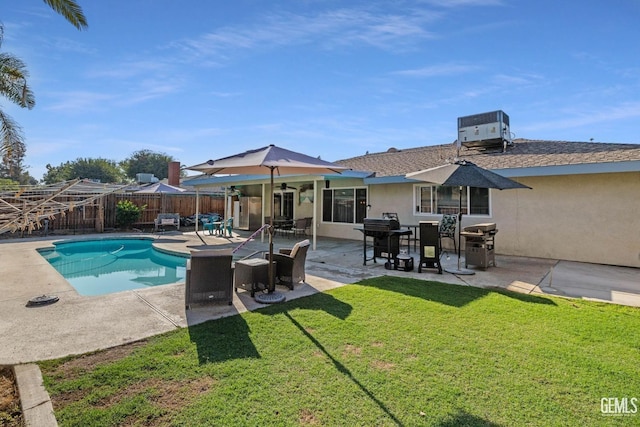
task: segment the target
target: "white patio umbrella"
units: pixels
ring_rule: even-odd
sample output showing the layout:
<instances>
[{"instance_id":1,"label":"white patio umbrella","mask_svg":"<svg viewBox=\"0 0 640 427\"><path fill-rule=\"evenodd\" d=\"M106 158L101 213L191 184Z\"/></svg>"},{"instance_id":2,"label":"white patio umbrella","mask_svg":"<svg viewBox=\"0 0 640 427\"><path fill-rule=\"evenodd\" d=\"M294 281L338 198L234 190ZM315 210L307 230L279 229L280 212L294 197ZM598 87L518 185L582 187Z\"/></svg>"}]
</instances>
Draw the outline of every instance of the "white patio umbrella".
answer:
<instances>
[{"instance_id":1,"label":"white patio umbrella","mask_svg":"<svg viewBox=\"0 0 640 427\"><path fill-rule=\"evenodd\" d=\"M167 184L158 182L140 188L139 190L135 191L135 193L181 193L186 191L185 189Z\"/></svg>"},{"instance_id":2,"label":"white patio umbrella","mask_svg":"<svg viewBox=\"0 0 640 427\"><path fill-rule=\"evenodd\" d=\"M532 188L482 168L469 161L457 159L452 163L416 172L413 172L405 175L406 178L447 186L456 186L460 188L458 223L458 244L457 248L458 264L457 269L445 269L445 271L455 274L459 274L470 275L475 273L469 270L464 270L460 268L461 240L460 230L462 217L462 192L464 187L492 188L501 190L506 189L530 189Z\"/></svg>"},{"instance_id":3,"label":"white patio umbrella","mask_svg":"<svg viewBox=\"0 0 640 427\"><path fill-rule=\"evenodd\" d=\"M248 151L216 160L210 160L204 163L192 166L186 169L202 172L209 175L220 174L236 174L259 175L270 174L270 185L269 189L270 199L269 249L269 257L273 259L273 221L274 217L273 203L274 174L285 175L338 174L347 168L303 154L278 147L274 145L270 145L257 149ZM260 294L255 298L264 303L280 302L284 300L283 296L275 293L275 287L272 262L269 262L268 270L269 278L268 294Z\"/></svg>"}]
</instances>

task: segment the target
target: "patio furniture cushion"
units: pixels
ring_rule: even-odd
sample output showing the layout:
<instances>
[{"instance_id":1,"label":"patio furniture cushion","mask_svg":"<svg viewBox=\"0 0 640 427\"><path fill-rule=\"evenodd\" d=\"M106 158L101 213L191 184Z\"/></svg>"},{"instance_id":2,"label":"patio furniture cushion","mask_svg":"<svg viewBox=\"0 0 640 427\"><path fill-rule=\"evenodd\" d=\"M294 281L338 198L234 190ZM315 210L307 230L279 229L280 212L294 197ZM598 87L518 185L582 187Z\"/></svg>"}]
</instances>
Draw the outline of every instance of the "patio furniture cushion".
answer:
<instances>
[{"instance_id":1,"label":"patio furniture cushion","mask_svg":"<svg viewBox=\"0 0 640 427\"><path fill-rule=\"evenodd\" d=\"M295 258L301 246L309 246L311 242L307 239L304 240L295 244L288 255L293 258Z\"/></svg>"}]
</instances>

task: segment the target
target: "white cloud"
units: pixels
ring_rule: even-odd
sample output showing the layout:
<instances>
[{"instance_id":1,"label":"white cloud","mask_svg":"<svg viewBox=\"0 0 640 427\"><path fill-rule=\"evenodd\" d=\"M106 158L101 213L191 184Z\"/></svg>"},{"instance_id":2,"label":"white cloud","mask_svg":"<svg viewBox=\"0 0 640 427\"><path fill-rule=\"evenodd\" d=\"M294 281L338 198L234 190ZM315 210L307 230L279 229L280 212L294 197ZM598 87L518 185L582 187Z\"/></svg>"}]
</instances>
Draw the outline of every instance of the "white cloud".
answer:
<instances>
[{"instance_id":1,"label":"white cloud","mask_svg":"<svg viewBox=\"0 0 640 427\"><path fill-rule=\"evenodd\" d=\"M381 49L392 50L408 48L416 42L435 37L426 27L440 17L438 13L409 8L401 13L380 13L374 10L362 9L340 9L311 15L302 15L290 13L270 14L260 22L250 25L235 27L224 27L199 37L175 42L169 47L182 49L190 58L201 60L205 57L223 61L238 51L256 49L269 49L280 46L304 45L312 43L325 49L350 46L373 46Z\"/></svg>"},{"instance_id":2,"label":"white cloud","mask_svg":"<svg viewBox=\"0 0 640 427\"><path fill-rule=\"evenodd\" d=\"M103 107L105 102L114 100L116 96L111 94L83 91L71 91L73 92L53 93L49 95L58 99L46 107L47 110L53 111L66 112L84 111L104 108Z\"/></svg>"},{"instance_id":3,"label":"white cloud","mask_svg":"<svg viewBox=\"0 0 640 427\"><path fill-rule=\"evenodd\" d=\"M566 118L561 119L535 123L523 127L523 130L530 131L538 131L543 130L577 128L603 123L636 118L640 118L640 102L628 102L606 107L601 107L594 109L587 108L580 110L575 109L565 113Z\"/></svg>"},{"instance_id":4,"label":"white cloud","mask_svg":"<svg viewBox=\"0 0 640 427\"><path fill-rule=\"evenodd\" d=\"M415 77L425 77L448 76L455 74L464 74L482 69L481 67L476 65L461 63L446 63L442 64L432 65L417 69L403 70L392 73L396 75Z\"/></svg>"}]
</instances>

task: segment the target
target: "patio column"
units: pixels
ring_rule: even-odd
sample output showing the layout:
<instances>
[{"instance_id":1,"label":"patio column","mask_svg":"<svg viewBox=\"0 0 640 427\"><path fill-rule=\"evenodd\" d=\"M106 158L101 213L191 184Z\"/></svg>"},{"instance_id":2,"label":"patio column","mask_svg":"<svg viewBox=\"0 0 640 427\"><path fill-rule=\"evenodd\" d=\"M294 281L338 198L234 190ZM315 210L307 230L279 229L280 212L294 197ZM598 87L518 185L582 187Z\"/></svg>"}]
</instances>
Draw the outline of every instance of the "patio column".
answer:
<instances>
[{"instance_id":1,"label":"patio column","mask_svg":"<svg viewBox=\"0 0 640 427\"><path fill-rule=\"evenodd\" d=\"M196 190L196 215L195 230L196 234L198 233L199 213L199 186L195 186Z\"/></svg>"}]
</instances>

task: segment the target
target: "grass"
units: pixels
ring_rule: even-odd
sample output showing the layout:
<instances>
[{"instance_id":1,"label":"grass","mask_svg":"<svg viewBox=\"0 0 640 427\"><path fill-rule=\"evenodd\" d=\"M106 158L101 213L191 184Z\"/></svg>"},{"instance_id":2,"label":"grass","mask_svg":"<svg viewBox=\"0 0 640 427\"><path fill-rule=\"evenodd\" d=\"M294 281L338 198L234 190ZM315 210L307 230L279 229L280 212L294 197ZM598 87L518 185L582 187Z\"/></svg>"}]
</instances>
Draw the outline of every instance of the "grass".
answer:
<instances>
[{"instance_id":1,"label":"grass","mask_svg":"<svg viewBox=\"0 0 640 427\"><path fill-rule=\"evenodd\" d=\"M380 277L301 299L167 333L137 344L79 357L40 363L60 426L158 425L215 426L309 425L340 426L433 426L604 425L638 425L640 415L604 416L601 412L602 397L640 397L640 309L583 301L525 295L402 278Z\"/></svg>"}]
</instances>

